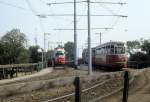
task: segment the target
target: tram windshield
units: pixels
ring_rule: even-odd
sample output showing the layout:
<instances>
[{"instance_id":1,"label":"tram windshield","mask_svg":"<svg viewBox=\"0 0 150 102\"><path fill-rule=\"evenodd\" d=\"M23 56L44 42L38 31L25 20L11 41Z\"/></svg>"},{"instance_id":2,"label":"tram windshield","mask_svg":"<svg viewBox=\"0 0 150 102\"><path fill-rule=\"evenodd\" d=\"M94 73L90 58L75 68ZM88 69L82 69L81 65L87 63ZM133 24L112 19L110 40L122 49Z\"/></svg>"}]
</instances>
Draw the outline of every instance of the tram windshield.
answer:
<instances>
[{"instance_id":1,"label":"tram windshield","mask_svg":"<svg viewBox=\"0 0 150 102\"><path fill-rule=\"evenodd\" d=\"M115 47L115 54L124 54L125 52L125 47Z\"/></svg>"},{"instance_id":2,"label":"tram windshield","mask_svg":"<svg viewBox=\"0 0 150 102\"><path fill-rule=\"evenodd\" d=\"M63 55L65 54L61 52L57 52L55 55L58 56Z\"/></svg>"}]
</instances>

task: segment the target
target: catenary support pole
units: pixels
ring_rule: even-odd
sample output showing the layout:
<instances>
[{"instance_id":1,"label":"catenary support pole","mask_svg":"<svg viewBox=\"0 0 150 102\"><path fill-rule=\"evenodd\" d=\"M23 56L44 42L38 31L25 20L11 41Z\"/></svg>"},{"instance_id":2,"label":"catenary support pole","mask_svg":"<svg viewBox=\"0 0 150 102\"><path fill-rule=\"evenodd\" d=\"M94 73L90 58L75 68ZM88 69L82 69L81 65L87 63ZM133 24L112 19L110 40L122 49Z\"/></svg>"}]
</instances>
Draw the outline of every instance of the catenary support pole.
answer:
<instances>
[{"instance_id":1,"label":"catenary support pole","mask_svg":"<svg viewBox=\"0 0 150 102\"><path fill-rule=\"evenodd\" d=\"M77 31L76 18L76 0L74 0L74 64L76 69L78 64L77 51Z\"/></svg>"},{"instance_id":2,"label":"catenary support pole","mask_svg":"<svg viewBox=\"0 0 150 102\"><path fill-rule=\"evenodd\" d=\"M102 35L100 31L100 46L102 43L102 38L101 40Z\"/></svg>"},{"instance_id":3,"label":"catenary support pole","mask_svg":"<svg viewBox=\"0 0 150 102\"><path fill-rule=\"evenodd\" d=\"M90 20L90 0L87 0L88 12L87 11L88 15L88 72L90 76L92 73L92 57L91 44L91 33Z\"/></svg>"}]
</instances>

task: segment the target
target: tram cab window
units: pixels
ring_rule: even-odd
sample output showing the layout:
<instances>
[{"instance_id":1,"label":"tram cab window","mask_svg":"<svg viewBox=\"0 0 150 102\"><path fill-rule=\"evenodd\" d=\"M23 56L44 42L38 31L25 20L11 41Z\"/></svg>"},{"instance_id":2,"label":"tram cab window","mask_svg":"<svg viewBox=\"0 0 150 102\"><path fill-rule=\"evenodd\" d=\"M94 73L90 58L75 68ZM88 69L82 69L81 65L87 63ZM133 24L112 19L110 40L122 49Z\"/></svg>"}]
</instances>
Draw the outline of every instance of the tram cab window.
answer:
<instances>
[{"instance_id":1,"label":"tram cab window","mask_svg":"<svg viewBox=\"0 0 150 102\"><path fill-rule=\"evenodd\" d=\"M119 54L124 54L125 52L125 48L123 47L118 47L118 50L117 50Z\"/></svg>"},{"instance_id":2,"label":"tram cab window","mask_svg":"<svg viewBox=\"0 0 150 102\"><path fill-rule=\"evenodd\" d=\"M58 52L54 55L56 56L65 55L63 53L59 52Z\"/></svg>"},{"instance_id":3,"label":"tram cab window","mask_svg":"<svg viewBox=\"0 0 150 102\"><path fill-rule=\"evenodd\" d=\"M115 47L115 54L124 54L125 52L125 47Z\"/></svg>"}]
</instances>

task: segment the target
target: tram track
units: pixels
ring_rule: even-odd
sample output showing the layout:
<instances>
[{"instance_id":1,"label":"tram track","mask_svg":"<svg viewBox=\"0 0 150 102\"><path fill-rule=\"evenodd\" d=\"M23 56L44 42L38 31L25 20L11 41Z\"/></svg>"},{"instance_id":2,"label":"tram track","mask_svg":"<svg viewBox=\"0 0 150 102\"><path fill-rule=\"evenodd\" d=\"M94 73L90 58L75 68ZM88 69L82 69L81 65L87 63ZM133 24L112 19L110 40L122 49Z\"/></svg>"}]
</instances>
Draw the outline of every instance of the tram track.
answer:
<instances>
[{"instance_id":1,"label":"tram track","mask_svg":"<svg viewBox=\"0 0 150 102\"><path fill-rule=\"evenodd\" d=\"M118 90L118 86L120 91L120 88L123 84L123 79L121 78L118 79L109 79L95 85L88 88L82 90L82 102L96 102L94 101L97 97L101 96L105 96L114 91L114 90ZM59 97L55 98L44 101L42 102L68 102L66 101L72 102L74 99L74 94L76 93L72 93Z\"/></svg>"},{"instance_id":2,"label":"tram track","mask_svg":"<svg viewBox=\"0 0 150 102\"><path fill-rule=\"evenodd\" d=\"M116 80L107 80L104 82L98 85L98 84L90 88L88 88L84 90L82 90L82 102L101 102L99 101L105 98L118 93L119 92L121 92L121 97L122 96L123 83L123 77L122 79ZM66 99L68 101L64 101L65 99L64 99L60 97L59 100L55 101L57 100L53 101L55 100L51 101L53 100L49 101L51 100L47 101L43 101L46 102L65 102L69 101L70 102L74 101L72 100L71 99L71 98L67 98L70 97L72 95L72 98L73 100L73 96L74 94L75 93L71 94L70 95L65 97ZM132 78L131 78L129 83L130 85L134 84L135 80L137 76L132 76ZM120 102L122 101L122 97L120 99L120 100L116 102ZM110 82L113 81L112 83ZM147 84L146 82L145 84ZM106 90L103 90L104 89Z\"/></svg>"},{"instance_id":3,"label":"tram track","mask_svg":"<svg viewBox=\"0 0 150 102\"><path fill-rule=\"evenodd\" d=\"M150 102L146 100L150 99L149 97L148 99L149 93L150 95L150 78L149 74L150 72L148 72L145 70L144 72L143 70L141 74L141 72L138 74L134 76L134 79L132 83L130 83L129 90L128 98L128 102ZM109 96L109 98L106 98L106 97L103 99L99 101L96 102L110 102L111 99L111 102L122 102L122 96L123 94L121 89L120 91L119 91L116 93ZM149 92L146 91L148 91L149 89ZM147 98L146 96L147 94Z\"/></svg>"},{"instance_id":4,"label":"tram track","mask_svg":"<svg viewBox=\"0 0 150 102\"><path fill-rule=\"evenodd\" d=\"M106 102L104 101L100 101L108 97L112 96L112 95L117 93L123 89L123 73L121 72L113 72L111 76L111 73L107 73L101 74L105 76L105 81L102 77L102 80L100 79L87 82L85 79L84 82L81 82L83 87L82 94L82 102ZM52 92L54 93L55 91L54 91L47 89L47 91L46 92L41 90L41 92L40 91L36 94L32 93L31 92L31 97L32 95L36 98L31 99L32 101L33 102L74 102L74 89L73 84L71 88L70 85L66 90L64 86L63 88L64 92L58 93L61 91L57 91L56 90L56 95L52 95L52 96L48 93ZM40 97L36 96L39 94L40 95L41 93L42 92L44 94L41 96ZM131 83L134 79L130 79ZM10 102L16 102L15 100L13 101L9 101ZM45 95L47 95L46 94L48 95L43 97L43 95ZM94 79L97 77L93 77ZM4 101L4 102L8 102L8 101ZM11 99L13 100L13 98ZM10 98L9 100L11 100ZM19 102L18 100L17 102ZM24 100L23 102L25 102ZM117 102L116 100L115 102ZM121 94L122 96L122 93Z\"/></svg>"},{"instance_id":5,"label":"tram track","mask_svg":"<svg viewBox=\"0 0 150 102\"><path fill-rule=\"evenodd\" d=\"M148 99L144 97L148 96L149 98L150 92L150 78L149 74L150 72L145 72L144 71L143 76L142 75L138 81L137 79L137 83L134 84L133 87L130 88L132 88L129 92L129 99L128 97L129 102L148 102L148 101L150 98Z\"/></svg>"}]
</instances>

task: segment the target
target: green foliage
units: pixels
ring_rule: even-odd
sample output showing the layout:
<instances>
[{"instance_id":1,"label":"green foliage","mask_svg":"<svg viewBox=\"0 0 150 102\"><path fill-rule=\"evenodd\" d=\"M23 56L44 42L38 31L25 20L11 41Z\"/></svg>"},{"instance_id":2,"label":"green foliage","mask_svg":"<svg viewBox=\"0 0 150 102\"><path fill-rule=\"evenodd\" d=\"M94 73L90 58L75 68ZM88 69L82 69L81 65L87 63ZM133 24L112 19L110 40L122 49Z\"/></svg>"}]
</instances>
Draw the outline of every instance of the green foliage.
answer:
<instances>
[{"instance_id":1,"label":"green foliage","mask_svg":"<svg viewBox=\"0 0 150 102\"><path fill-rule=\"evenodd\" d=\"M147 51L146 52L150 57L150 41L147 40L146 39L141 47L143 51Z\"/></svg>"},{"instance_id":2,"label":"green foliage","mask_svg":"<svg viewBox=\"0 0 150 102\"><path fill-rule=\"evenodd\" d=\"M138 52L136 53L131 55L129 60L131 61L135 61L138 65L138 68L145 68L149 66L150 65L149 60L150 62L150 59L148 55L140 52Z\"/></svg>"},{"instance_id":3,"label":"green foliage","mask_svg":"<svg viewBox=\"0 0 150 102\"><path fill-rule=\"evenodd\" d=\"M69 60L74 60L74 43L72 42L67 42L66 44L65 42L64 48L66 52L66 59Z\"/></svg>"},{"instance_id":4,"label":"green foliage","mask_svg":"<svg viewBox=\"0 0 150 102\"><path fill-rule=\"evenodd\" d=\"M150 44L149 40L146 40L142 41L144 40L139 41L135 40L136 41L128 41L127 43L127 47L128 51L130 54L129 62L130 61L134 61L138 63L139 67L146 67L150 65ZM130 52L134 49L141 49L142 51L133 53ZM143 51L145 51L147 53L141 52Z\"/></svg>"},{"instance_id":5,"label":"green foliage","mask_svg":"<svg viewBox=\"0 0 150 102\"><path fill-rule=\"evenodd\" d=\"M29 47L30 59L31 64L32 63L36 63L40 61L41 61L41 56L39 52L38 53L38 49L41 47L37 46L31 46Z\"/></svg>"},{"instance_id":6,"label":"green foliage","mask_svg":"<svg viewBox=\"0 0 150 102\"><path fill-rule=\"evenodd\" d=\"M140 48L140 42L136 40L134 41L127 41L127 48L130 49L136 49Z\"/></svg>"},{"instance_id":7,"label":"green foliage","mask_svg":"<svg viewBox=\"0 0 150 102\"><path fill-rule=\"evenodd\" d=\"M12 30L2 37L0 43L0 50L1 48L0 54L1 58L0 56L0 64L12 64L23 63L27 63L29 58L28 52L25 47L25 45L27 41L25 34L21 33L19 29L14 29Z\"/></svg>"},{"instance_id":8,"label":"green foliage","mask_svg":"<svg viewBox=\"0 0 150 102\"><path fill-rule=\"evenodd\" d=\"M136 53L131 55L130 57L130 61L135 61L139 63L142 63L148 61L149 58L148 57L146 54L139 52Z\"/></svg>"}]
</instances>

